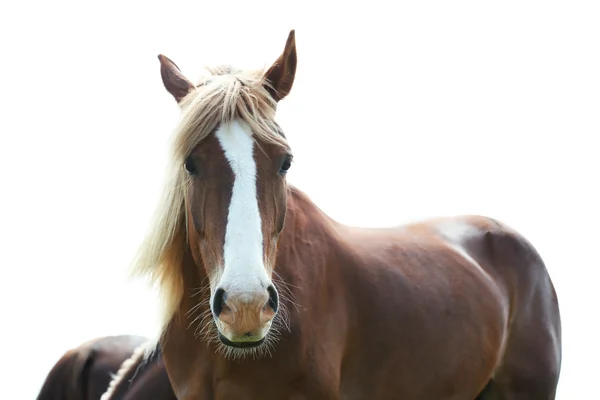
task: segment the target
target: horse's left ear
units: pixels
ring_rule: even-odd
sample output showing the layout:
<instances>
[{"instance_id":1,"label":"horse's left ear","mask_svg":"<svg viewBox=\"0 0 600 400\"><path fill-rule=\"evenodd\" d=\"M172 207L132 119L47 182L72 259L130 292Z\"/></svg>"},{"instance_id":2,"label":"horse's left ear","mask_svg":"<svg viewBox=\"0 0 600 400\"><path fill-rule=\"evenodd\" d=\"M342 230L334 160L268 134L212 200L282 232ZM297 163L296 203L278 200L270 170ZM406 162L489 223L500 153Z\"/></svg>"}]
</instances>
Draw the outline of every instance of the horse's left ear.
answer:
<instances>
[{"instance_id":1,"label":"horse's left ear","mask_svg":"<svg viewBox=\"0 0 600 400\"><path fill-rule=\"evenodd\" d=\"M287 39L284 51L276 61L265 74L265 80L269 83L265 86L276 102L280 101L290 93L294 81L297 63L297 59L295 37L295 30L291 30Z\"/></svg>"}]
</instances>

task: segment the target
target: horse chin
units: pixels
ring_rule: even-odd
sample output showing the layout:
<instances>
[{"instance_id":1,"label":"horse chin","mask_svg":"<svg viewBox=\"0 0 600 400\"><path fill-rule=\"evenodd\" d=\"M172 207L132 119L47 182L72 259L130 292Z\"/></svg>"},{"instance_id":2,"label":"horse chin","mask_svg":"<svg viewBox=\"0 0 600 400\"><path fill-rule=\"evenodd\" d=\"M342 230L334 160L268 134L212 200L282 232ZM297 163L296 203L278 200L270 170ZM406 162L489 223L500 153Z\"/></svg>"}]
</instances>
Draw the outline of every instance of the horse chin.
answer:
<instances>
[{"instance_id":1,"label":"horse chin","mask_svg":"<svg viewBox=\"0 0 600 400\"><path fill-rule=\"evenodd\" d=\"M235 342L230 340L223 335L219 331L218 337L222 344L229 347L240 349L246 349L255 348L262 345L266 341L266 336L256 341L243 341Z\"/></svg>"}]
</instances>

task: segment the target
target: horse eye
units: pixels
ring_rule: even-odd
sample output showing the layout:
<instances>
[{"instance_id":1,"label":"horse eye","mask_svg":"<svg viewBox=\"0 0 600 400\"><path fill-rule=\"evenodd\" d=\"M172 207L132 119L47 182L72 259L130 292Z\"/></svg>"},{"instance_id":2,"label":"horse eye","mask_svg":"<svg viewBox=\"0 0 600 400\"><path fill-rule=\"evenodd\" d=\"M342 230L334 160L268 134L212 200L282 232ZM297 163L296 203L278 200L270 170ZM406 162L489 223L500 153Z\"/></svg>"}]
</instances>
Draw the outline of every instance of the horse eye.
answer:
<instances>
[{"instance_id":1,"label":"horse eye","mask_svg":"<svg viewBox=\"0 0 600 400\"><path fill-rule=\"evenodd\" d=\"M195 175L198 173L196 164L195 163L191 157L187 157L184 163L184 167L187 172L191 175Z\"/></svg>"},{"instance_id":2,"label":"horse eye","mask_svg":"<svg viewBox=\"0 0 600 400\"><path fill-rule=\"evenodd\" d=\"M291 166L291 162L292 162L291 156L286 156L284 159L280 168L280 174L286 174Z\"/></svg>"}]
</instances>

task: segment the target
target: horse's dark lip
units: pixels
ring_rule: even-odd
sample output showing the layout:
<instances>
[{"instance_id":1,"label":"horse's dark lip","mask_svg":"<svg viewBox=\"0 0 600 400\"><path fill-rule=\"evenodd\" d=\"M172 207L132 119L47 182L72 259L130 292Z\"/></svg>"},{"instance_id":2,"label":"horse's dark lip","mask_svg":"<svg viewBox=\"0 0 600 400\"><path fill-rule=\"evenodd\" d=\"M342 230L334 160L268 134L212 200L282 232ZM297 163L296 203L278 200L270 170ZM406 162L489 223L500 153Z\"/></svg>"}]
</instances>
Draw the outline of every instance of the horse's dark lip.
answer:
<instances>
[{"instance_id":1,"label":"horse's dark lip","mask_svg":"<svg viewBox=\"0 0 600 400\"><path fill-rule=\"evenodd\" d=\"M251 348L259 346L264 343L265 339L266 338L263 338L257 341L251 342L233 342L228 339L225 337L220 333L218 335L220 341L225 345L230 347L239 348Z\"/></svg>"}]
</instances>

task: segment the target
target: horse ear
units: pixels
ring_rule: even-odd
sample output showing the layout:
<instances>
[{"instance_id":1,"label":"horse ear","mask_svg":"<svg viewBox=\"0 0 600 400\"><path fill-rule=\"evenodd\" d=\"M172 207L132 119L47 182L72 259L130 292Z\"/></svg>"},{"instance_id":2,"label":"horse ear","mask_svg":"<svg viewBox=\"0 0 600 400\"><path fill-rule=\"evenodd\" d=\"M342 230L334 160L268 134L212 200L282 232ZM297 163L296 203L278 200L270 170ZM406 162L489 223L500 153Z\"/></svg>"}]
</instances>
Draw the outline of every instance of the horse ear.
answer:
<instances>
[{"instance_id":1,"label":"horse ear","mask_svg":"<svg viewBox=\"0 0 600 400\"><path fill-rule=\"evenodd\" d=\"M176 64L164 55L160 54L158 56L161 66L161 75L163 83L166 89L175 99L178 103L195 87L182 73Z\"/></svg>"},{"instance_id":2,"label":"horse ear","mask_svg":"<svg viewBox=\"0 0 600 400\"><path fill-rule=\"evenodd\" d=\"M297 59L295 37L295 30L291 30L287 39L284 51L280 56L265 74L265 79L268 83L265 87L269 92L276 102L280 101L290 93L294 81L297 63Z\"/></svg>"}]
</instances>

